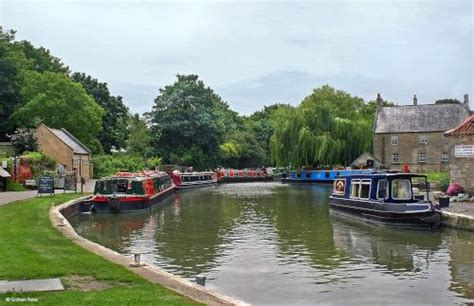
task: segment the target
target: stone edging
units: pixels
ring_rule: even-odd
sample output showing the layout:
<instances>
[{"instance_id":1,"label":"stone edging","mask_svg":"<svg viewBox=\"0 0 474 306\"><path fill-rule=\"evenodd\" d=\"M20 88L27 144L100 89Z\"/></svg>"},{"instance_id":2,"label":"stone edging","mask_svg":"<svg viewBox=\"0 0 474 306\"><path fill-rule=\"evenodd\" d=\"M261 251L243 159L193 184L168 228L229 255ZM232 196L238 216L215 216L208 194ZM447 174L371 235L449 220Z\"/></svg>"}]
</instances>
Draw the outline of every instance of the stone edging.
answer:
<instances>
[{"instance_id":1,"label":"stone edging","mask_svg":"<svg viewBox=\"0 0 474 306\"><path fill-rule=\"evenodd\" d=\"M250 305L242 301L221 294L201 286L162 270L154 265L146 264L142 267L130 267L132 261L130 257L125 256L103 246L88 240L77 234L66 218L62 215L61 210L76 204L82 200L87 199L87 196L72 200L58 206L50 208L49 216L53 226L65 236L76 244L85 249L114 263L118 264L139 275L145 279L153 283L159 284L169 289L198 302L204 303L208 305Z\"/></svg>"},{"instance_id":2,"label":"stone edging","mask_svg":"<svg viewBox=\"0 0 474 306\"><path fill-rule=\"evenodd\" d=\"M462 214L444 211L442 211L442 215L441 220L442 220L442 224L448 227L459 229L474 231L474 217Z\"/></svg>"}]
</instances>

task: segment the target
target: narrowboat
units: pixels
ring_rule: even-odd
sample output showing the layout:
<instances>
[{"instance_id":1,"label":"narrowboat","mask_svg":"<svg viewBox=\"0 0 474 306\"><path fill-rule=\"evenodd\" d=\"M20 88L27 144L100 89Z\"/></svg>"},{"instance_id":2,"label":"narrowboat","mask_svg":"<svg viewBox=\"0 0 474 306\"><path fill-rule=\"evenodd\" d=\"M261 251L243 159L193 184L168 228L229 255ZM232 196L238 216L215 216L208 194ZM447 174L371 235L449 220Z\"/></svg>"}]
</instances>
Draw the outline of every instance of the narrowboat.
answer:
<instances>
[{"instance_id":1,"label":"narrowboat","mask_svg":"<svg viewBox=\"0 0 474 306\"><path fill-rule=\"evenodd\" d=\"M164 172L153 171L151 172L134 173L126 172L120 172L113 176L104 178L96 181L95 185L94 194L89 201L84 201L80 208L81 212L88 211L100 213L103 212L126 212L149 209L158 204L161 200L174 193L174 186L170 177Z\"/></svg>"},{"instance_id":2,"label":"narrowboat","mask_svg":"<svg viewBox=\"0 0 474 306\"><path fill-rule=\"evenodd\" d=\"M282 178L281 181L285 183L324 183L329 184L333 183L336 178L347 175L354 174L371 173L373 170L344 170L294 170L290 172L287 176Z\"/></svg>"},{"instance_id":3,"label":"narrowboat","mask_svg":"<svg viewBox=\"0 0 474 306\"><path fill-rule=\"evenodd\" d=\"M441 217L441 210L429 200L429 184L425 175L394 172L375 172L368 174L353 174L338 178L334 182L334 189L330 199L331 211L366 220L393 226L414 229L435 229L440 225Z\"/></svg>"},{"instance_id":4,"label":"narrowboat","mask_svg":"<svg viewBox=\"0 0 474 306\"><path fill-rule=\"evenodd\" d=\"M241 170L229 169L219 169L217 173L217 183L231 183L244 182L267 181L272 181L273 177L264 170L259 170L245 169Z\"/></svg>"},{"instance_id":5,"label":"narrowboat","mask_svg":"<svg viewBox=\"0 0 474 306\"><path fill-rule=\"evenodd\" d=\"M177 189L182 189L199 187L208 186L217 183L216 174L213 172L182 172L178 170L174 170L171 175L173 181Z\"/></svg>"}]
</instances>

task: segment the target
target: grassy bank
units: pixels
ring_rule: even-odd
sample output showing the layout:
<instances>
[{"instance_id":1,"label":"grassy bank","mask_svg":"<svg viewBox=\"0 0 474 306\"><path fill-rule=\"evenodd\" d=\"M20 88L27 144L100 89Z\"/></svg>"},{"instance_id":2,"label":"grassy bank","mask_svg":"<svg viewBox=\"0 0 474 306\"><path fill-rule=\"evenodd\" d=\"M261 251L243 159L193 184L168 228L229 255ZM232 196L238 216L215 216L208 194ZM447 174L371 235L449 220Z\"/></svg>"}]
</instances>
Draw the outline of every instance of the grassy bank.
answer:
<instances>
[{"instance_id":1,"label":"grassy bank","mask_svg":"<svg viewBox=\"0 0 474 306\"><path fill-rule=\"evenodd\" d=\"M194 304L194 302L158 285L152 284L124 268L86 251L64 237L51 225L48 215L48 211L52 202L58 204L78 196L74 194L62 194L52 198L37 198L3 206L0 207L0 280L38 279L43 278L60 277L67 291L57 292L12 294L0 294L0 304L6 303L6 297L26 297L37 298L40 304L71 305L85 304L92 305L111 305L138 304L171 305Z\"/></svg>"}]
</instances>

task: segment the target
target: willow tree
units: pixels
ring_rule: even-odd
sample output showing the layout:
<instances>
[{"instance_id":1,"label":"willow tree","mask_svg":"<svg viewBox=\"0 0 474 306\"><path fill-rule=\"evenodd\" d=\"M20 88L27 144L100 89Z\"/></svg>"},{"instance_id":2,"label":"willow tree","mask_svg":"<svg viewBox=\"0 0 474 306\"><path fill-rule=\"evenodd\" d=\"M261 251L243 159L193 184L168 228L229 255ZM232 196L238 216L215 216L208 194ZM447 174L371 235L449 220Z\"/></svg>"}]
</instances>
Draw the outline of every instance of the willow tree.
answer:
<instances>
[{"instance_id":1,"label":"willow tree","mask_svg":"<svg viewBox=\"0 0 474 306\"><path fill-rule=\"evenodd\" d=\"M338 164L346 165L363 152L369 150L372 142L371 133L372 122L363 116L366 105L362 99L350 95L342 91L336 90L328 86L324 86L314 90L312 94L305 98L298 107L277 118L276 128L270 142L272 162L279 166L294 165L292 166L321 167L332 166Z\"/></svg>"}]
</instances>

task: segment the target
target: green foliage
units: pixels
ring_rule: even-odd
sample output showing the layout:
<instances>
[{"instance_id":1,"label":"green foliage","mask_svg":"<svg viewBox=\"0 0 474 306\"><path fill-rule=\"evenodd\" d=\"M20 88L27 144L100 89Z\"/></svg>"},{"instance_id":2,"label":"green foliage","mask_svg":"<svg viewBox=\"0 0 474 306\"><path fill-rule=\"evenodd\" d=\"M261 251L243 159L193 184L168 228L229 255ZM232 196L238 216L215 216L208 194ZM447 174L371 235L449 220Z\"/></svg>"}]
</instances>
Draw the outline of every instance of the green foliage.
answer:
<instances>
[{"instance_id":1,"label":"green foliage","mask_svg":"<svg viewBox=\"0 0 474 306\"><path fill-rule=\"evenodd\" d=\"M96 139L102 125L102 119L104 111L86 92L81 84L71 81L65 74L49 72L40 73L32 71L25 73L26 84L21 91L24 102L21 107L16 110L13 116L19 125L29 125L38 120L53 128L65 128L78 139L95 152L101 151L100 144Z\"/></svg>"},{"instance_id":2,"label":"green foliage","mask_svg":"<svg viewBox=\"0 0 474 306\"><path fill-rule=\"evenodd\" d=\"M370 151L372 142L372 128L373 116L369 119L372 112L361 98L353 97L346 93L326 85L320 88L315 89L312 94L305 98L297 108L286 108L284 112L275 113L276 126L275 131L271 138L270 144L272 161L279 166L285 166L291 164L295 166L318 167L325 167L337 164L347 165L359 155L365 151Z\"/></svg>"},{"instance_id":3,"label":"green foliage","mask_svg":"<svg viewBox=\"0 0 474 306\"><path fill-rule=\"evenodd\" d=\"M226 136L226 142L219 146L222 158L222 165L226 167L238 168L257 167L264 165L265 159L265 153L263 149L253 133L244 130L242 131L233 131Z\"/></svg>"},{"instance_id":4,"label":"green foliage","mask_svg":"<svg viewBox=\"0 0 474 306\"><path fill-rule=\"evenodd\" d=\"M19 183L14 181L10 178L8 178L7 183L7 191L25 191L26 189L23 185Z\"/></svg>"},{"instance_id":5,"label":"green foliage","mask_svg":"<svg viewBox=\"0 0 474 306\"><path fill-rule=\"evenodd\" d=\"M140 156L143 158L145 158L152 155L151 148L151 144L152 138L149 131L145 120L140 117L138 113L129 118L128 129L129 136L127 142L127 150L129 154Z\"/></svg>"},{"instance_id":6,"label":"green foliage","mask_svg":"<svg viewBox=\"0 0 474 306\"><path fill-rule=\"evenodd\" d=\"M60 59L52 55L51 55L50 51L42 47L37 48L32 45L29 41L21 41L19 42L15 42L16 46L20 47L28 61L28 69L39 72L47 72L45 71L67 74L70 72L68 67L63 64Z\"/></svg>"},{"instance_id":7,"label":"green foliage","mask_svg":"<svg viewBox=\"0 0 474 306\"><path fill-rule=\"evenodd\" d=\"M118 153L110 155L99 155L93 156L92 160L94 168L94 177L99 178L112 175L120 171L138 172L145 169L153 169L161 165L161 158L157 157L151 157L147 159L143 159L142 157L128 154Z\"/></svg>"},{"instance_id":8,"label":"green foliage","mask_svg":"<svg viewBox=\"0 0 474 306\"><path fill-rule=\"evenodd\" d=\"M428 172L426 173L428 181L433 183L433 182L437 183L439 190L446 192L449 186L449 180L450 182L449 173L447 172Z\"/></svg>"},{"instance_id":9,"label":"green foliage","mask_svg":"<svg viewBox=\"0 0 474 306\"><path fill-rule=\"evenodd\" d=\"M102 124L102 131L97 137L106 153L109 153L112 148L118 149L126 147L126 143L128 136L127 126L129 113L128 109L124 104L121 96L111 96L106 83L102 83L95 79L83 73L75 73L71 76L74 81L82 84L87 93L94 98L94 99L105 111Z\"/></svg>"},{"instance_id":10,"label":"green foliage","mask_svg":"<svg viewBox=\"0 0 474 306\"><path fill-rule=\"evenodd\" d=\"M38 138L35 129L21 128L17 128L13 134L10 139L15 149L15 154L20 154L26 151L37 151L39 147L38 142Z\"/></svg>"},{"instance_id":11,"label":"green foliage","mask_svg":"<svg viewBox=\"0 0 474 306\"><path fill-rule=\"evenodd\" d=\"M178 75L175 83L160 89L160 93L157 97L151 112L147 115L152 125L153 145L156 154L163 156L164 162L192 165L197 169L215 167L219 160L219 146L223 141L225 133L238 125L235 114L229 110L228 105L195 75Z\"/></svg>"}]
</instances>

